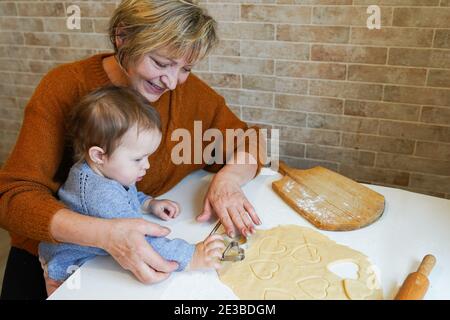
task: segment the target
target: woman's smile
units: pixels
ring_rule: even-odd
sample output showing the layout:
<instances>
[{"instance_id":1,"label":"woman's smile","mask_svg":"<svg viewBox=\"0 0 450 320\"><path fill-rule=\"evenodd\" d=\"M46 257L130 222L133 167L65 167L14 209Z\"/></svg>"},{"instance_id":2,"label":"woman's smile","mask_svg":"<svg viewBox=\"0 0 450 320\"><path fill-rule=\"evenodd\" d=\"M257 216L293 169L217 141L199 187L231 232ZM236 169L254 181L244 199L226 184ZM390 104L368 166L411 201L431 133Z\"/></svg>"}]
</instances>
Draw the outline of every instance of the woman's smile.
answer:
<instances>
[{"instance_id":1,"label":"woman's smile","mask_svg":"<svg viewBox=\"0 0 450 320\"><path fill-rule=\"evenodd\" d=\"M165 92L165 88L163 88L157 85L150 81L145 81L145 88L147 92L153 94L160 95Z\"/></svg>"}]
</instances>

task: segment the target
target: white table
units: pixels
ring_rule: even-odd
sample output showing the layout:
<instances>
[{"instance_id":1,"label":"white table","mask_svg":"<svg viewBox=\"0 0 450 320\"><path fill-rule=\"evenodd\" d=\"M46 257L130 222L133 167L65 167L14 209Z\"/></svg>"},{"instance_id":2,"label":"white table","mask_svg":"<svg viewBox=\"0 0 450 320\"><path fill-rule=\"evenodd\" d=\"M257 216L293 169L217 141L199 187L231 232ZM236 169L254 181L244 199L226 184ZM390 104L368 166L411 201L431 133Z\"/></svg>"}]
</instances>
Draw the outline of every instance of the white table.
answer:
<instances>
[{"instance_id":1,"label":"white table","mask_svg":"<svg viewBox=\"0 0 450 320\"><path fill-rule=\"evenodd\" d=\"M371 262L378 268L385 299L392 299L406 276L416 270L423 256L430 253L436 256L437 263L430 277L431 284L425 299L450 299L450 201L434 197L386 187L366 185L386 197L386 208L382 217L375 223L365 228L349 232L333 232L319 231L335 241L360 251L369 257ZM49 299L237 299L233 292L219 281L215 271L201 271L173 273L167 281L153 285L144 285L137 281L129 272L125 271L110 257L98 257L88 262L75 272ZM172 231L169 237L179 237L193 243L200 241L206 237L214 226L214 222L200 224L195 221L195 216L201 211L202 201L212 175L204 171L198 171L188 176L172 190L161 197L178 201L182 208L182 214L175 220L166 222L147 216L146 219L169 227ZM313 227L286 204L271 190L272 181L279 179L280 175L268 169L263 169L262 173L242 189L253 204L263 223L262 228L266 229L285 224L296 224L302 226Z\"/></svg>"}]
</instances>

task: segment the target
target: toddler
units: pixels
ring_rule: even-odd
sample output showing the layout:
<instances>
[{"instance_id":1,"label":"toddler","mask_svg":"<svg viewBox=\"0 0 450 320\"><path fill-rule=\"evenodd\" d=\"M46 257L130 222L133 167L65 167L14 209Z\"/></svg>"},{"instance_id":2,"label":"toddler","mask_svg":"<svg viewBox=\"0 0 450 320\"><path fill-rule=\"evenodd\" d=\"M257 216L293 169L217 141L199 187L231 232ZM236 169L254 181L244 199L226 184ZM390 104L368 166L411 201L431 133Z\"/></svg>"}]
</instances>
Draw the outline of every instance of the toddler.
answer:
<instances>
[{"instance_id":1,"label":"toddler","mask_svg":"<svg viewBox=\"0 0 450 320\"><path fill-rule=\"evenodd\" d=\"M140 94L128 88L116 87L107 87L98 89L84 97L72 112L70 122L72 126L69 130L73 145L76 163L72 166L67 179L58 191L58 196L70 209L85 215L109 219L118 218L142 218L142 212L153 214L164 220L175 218L181 213L178 204L169 200L156 200L136 189L135 183L143 178L149 166L148 157L155 152L161 141L161 127L159 115ZM178 271L213 267L218 269L220 265L216 257L220 257L224 246L220 236L214 235L195 245L190 244L183 240L146 236L148 242L164 259L176 261L179 265ZM48 295L52 294L63 281L70 276L70 271L98 255L109 255L103 249L67 243L43 243L39 244L39 258L43 267Z\"/></svg>"}]
</instances>

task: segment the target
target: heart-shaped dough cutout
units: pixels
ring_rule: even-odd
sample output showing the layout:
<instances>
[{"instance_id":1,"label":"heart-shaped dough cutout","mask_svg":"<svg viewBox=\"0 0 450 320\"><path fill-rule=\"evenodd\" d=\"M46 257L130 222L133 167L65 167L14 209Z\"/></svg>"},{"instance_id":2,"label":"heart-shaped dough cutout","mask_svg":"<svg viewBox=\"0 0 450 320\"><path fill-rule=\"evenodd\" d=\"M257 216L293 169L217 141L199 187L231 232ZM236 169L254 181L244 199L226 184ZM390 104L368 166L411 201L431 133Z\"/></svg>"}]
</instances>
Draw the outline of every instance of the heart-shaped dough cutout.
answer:
<instances>
[{"instance_id":1,"label":"heart-shaped dough cutout","mask_svg":"<svg viewBox=\"0 0 450 320\"><path fill-rule=\"evenodd\" d=\"M354 300L362 300L371 295L372 291L372 290L367 287L364 283L356 280L350 279L345 279L344 282L344 288L345 292L349 299Z\"/></svg>"},{"instance_id":2,"label":"heart-shaped dough cutout","mask_svg":"<svg viewBox=\"0 0 450 320\"><path fill-rule=\"evenodd\" d=\"M292 253L292 257L302 264L313 264L318 263L321 261L321 257L319 254L318 249L314 246L307 244L298 247L294 249Z\"/></svg>"},{"instance_id":3,"label":"heart-shaped dough cutout","mask_svg":"<svg viewBox=\"0 0 450 320\"><path fill-rule=\"evenodd\" d=\"M286 252L287 249L285 245L282 245L279 241L279 240L274 237L267 237L262 240L260 247L260 254L280 254Z\"/></svg>"},{"instance_id":4,"label":"heart-shaped dough cutout","mask_svg":"<svg viewBox=\"0 0 450 320\"><path fill-rule=\"evenodd\" d=\"M259 279L264 280L268 280L273 278L275 273L280 269L280 267L278 263L272 261L266 260L264 261L260 261L254 262L249 265L251 270L255 276Z\"/></svg>"},{"instance_id":5,"label":"heart-shaped dough cutout","mask_svg":"<svg viewBox=\"0 0 450 320\"><path fill-rule=\"evenodd\" d=\"M309 296L314 299L324 299L327 295L327 290L330 285L330 283L326 280L322 278L317 277L315 278L311 278L304 280L298 281L297 284L301 290L307 294Z\"/></svg>"}]
</instances>

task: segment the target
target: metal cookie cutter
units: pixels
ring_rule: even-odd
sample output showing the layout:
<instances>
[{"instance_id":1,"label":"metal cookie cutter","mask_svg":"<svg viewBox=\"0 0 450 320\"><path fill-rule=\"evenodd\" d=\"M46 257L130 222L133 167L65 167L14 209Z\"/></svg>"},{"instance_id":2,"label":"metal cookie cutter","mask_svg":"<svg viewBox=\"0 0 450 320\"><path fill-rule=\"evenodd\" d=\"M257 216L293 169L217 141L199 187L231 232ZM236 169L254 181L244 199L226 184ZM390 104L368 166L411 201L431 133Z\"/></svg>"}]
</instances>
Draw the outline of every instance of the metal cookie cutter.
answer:
<instances>
[{"instance_id":1,"label":"metal cookie cutter","mask_svg":"<svg viewBox=\"0 0 450 320\"><path fill-rule=\"evenodd\" d=\"M232 239L227 246L222 254L222 257L218 260L223 261L229 261L233 262L242 261L245 257L245 250L239 246L239 242L235 240ZM213 235L219 228L221 226L221 222L219 220L211 232L209 236Z\"/></svg>"}]
</instances>

